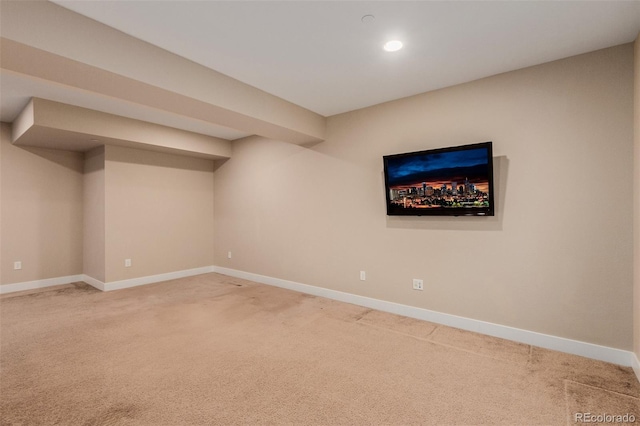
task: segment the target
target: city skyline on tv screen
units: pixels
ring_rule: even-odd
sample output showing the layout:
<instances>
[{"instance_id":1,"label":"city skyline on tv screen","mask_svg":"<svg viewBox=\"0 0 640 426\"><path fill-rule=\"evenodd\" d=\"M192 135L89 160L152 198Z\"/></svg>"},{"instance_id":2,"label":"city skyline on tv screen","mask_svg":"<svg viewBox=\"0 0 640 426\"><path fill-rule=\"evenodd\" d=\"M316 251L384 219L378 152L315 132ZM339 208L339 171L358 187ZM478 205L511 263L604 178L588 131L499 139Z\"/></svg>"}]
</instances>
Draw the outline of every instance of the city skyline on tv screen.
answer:
<instances>
[{"instance_id":1,"label":"city skyline on tv screen","mask_svg":"<svg viewBox=\"0 0 640 426\"><path fill-rule=\"evenodd\" d=\"M488 145L482 147L439 152L428 152L385 157L388 192L388 211L394 213L430 209L456 209L485 210L490 207L490 192L491 157Z\"/></svg>"}]
</instances>

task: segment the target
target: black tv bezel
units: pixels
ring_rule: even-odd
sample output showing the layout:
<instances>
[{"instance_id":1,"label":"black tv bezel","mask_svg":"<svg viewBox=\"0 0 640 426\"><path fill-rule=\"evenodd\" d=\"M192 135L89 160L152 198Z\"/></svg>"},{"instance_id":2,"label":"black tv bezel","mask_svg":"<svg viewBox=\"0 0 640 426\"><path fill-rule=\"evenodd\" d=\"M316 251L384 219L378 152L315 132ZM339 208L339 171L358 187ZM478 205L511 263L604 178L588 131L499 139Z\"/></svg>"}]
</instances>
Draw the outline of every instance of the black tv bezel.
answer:
<instances>
[{"instance_id":1,"label":"black tv bezel","mask_svg":"<svg viewBox=\"0 0 640 426\"><path fill-rule=\"evenodd\" d=\"M389 155L383 156L385 188L386 208L388 216L478 216L482 217L489 216L495 216L495 209L493 159L492 141L456 146L455 146ZM388 163L390 159L394 159L411 156L428 155L459 151L469 150L483 148L487 149L488 160L489 188L489 207L481 207L467 208L463 207L427 209L412 209L402 210L392 209L388 171Z\"/></svg>"}]
</instances>

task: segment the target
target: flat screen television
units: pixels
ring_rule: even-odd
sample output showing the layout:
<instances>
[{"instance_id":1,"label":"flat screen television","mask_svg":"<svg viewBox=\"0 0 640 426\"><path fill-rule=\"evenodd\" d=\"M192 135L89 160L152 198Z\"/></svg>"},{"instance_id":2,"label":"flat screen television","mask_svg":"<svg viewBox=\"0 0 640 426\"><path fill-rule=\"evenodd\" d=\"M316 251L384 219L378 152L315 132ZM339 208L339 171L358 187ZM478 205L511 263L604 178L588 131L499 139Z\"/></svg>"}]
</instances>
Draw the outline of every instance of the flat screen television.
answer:
<instances>
[{"instance_id":1,"label":"flat screen television","mask_svg":"<svg viewBox=\"0 0 640 426\"><path fill-rule=\"evenodd\" d=\"M387 207L387 215L399 216L493 216L495 211L493 175L492 142L481 143L384 156L384 171Z\"/></svg>"}]
</instances>

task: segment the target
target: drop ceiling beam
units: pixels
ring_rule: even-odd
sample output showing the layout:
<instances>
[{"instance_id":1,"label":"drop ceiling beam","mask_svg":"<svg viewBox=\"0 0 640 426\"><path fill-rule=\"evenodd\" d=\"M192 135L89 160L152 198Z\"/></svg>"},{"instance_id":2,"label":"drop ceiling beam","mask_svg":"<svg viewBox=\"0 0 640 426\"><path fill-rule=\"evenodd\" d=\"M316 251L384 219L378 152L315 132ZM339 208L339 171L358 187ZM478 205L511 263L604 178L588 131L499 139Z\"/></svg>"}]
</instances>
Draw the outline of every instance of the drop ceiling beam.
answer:
<instances>
[{"instance_id":1,"label":"drop ceiling beam","mask_svg":"<svg viewBox=\"0 0 640 426\"><path fill-rule=\"evenodd\" d=\"M102 145L115 145L211 159L228 159L231 155L231 145L230 141L128 118L42 99L33 98L14 122L12 128L12 141L15 145L68 150L84 152Z\"/></svg>"},{"instance_id":2,"label":"drop ceiling beam","mask_svg":"<svg viewBox=\"0 0 640 426\"><path fill-rule=\"evenodd\" d=\"M313 143L324 139L326 119L320 115L220 73L200 65L49 2L2 2L0 51L0 66L5 70L73 88L79 89L231 128L245 132L297 144Z\"/></svg>"}]
</instances>

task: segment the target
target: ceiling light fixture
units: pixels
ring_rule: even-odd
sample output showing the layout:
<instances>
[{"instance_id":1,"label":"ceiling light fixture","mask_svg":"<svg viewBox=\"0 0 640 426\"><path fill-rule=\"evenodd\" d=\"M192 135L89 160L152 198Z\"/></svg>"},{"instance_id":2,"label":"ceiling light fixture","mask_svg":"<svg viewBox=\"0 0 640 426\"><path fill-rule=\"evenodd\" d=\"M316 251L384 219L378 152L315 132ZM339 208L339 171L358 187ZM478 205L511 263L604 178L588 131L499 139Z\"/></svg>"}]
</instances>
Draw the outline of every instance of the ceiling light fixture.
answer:
<instances>
[{"instance_id":1,"label":"ceiling light fixture","mask_svg":"<svg viewBox=\"0 0 640 426\"><path fill-rule=\"evenodd\" d=\"M369 15L364 15L361 19L362 23L368 24L366 23L371 23L375 20L375 16L373 15L367 14Z\"/></svg>"},{"instance_id":2,"label":"ceiling light fixture","mask_svg":"<svg viewBox=\"0 0 640 426\"><path fill-rule=\"evenodd\" d=\"M394 52L399 50L403 47L403 43L401 41L397 40L392 40L384 44L383 49L386 51L390 52Z\"/></svg>"}]
</instances>

